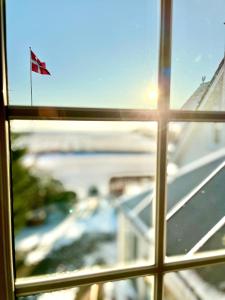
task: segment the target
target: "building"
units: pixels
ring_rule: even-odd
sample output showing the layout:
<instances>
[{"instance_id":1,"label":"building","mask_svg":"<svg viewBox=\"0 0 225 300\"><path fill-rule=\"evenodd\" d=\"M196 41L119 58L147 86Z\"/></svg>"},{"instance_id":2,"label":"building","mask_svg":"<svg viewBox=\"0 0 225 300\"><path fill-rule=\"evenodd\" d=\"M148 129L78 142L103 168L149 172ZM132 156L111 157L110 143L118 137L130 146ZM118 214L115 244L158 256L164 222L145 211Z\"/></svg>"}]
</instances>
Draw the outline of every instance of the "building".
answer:
<instances>
[{"instance_id":1,"label":"building","mask_svg":"<svg viewBox=\"0 0 225 300\"><path fill-rule=\"evenodd\" d=\"M225 189L224 181L225 171L225 129L223 125L212 123L202 124L192 123L184 124L183 122L180 136L170 160L178 166L177 174L168 178L167 195L167 243L166 256L184 256L188 258L201 252L214 251L219 251L225 247L225 203L224 199ZM119 221L122 229L118 235L118 251L121 261L147 260L152 262L154 254L154 229L153 210L154 188L150 188L135 196L118 201ZM164 291L166 300L173 300L184 299L188 300L225 299L225 287L223 279L223 266L219 265L213 268L209 267L173 273L168 273L165 277L165 284ZM224 104L224 60L222 60L210 83L202 83L182 108L186 109L216 109ZM145 299L143 295L139 299ZM138 288L141 294L141 287Z\"/></svg>"},{"instance_id":2,"label":"building","mask_svg":"<svg viewBox=\"0 0 225 300\"><path fill-rule=\"evenodd\" d=\"M182 166L201 157L225 146L225 129L224 124L220 123L194 123L183 124L182 135L182 139L179 139L172 159L178 166ZM216 111L217 110L223 111L225 108L225 93L224 58L219 65L215 73L210 82L202 83L193 94L185 103L181 109L185 110ZM197 142L198 147L195 146Z\"/></svg>"}]
</instances>

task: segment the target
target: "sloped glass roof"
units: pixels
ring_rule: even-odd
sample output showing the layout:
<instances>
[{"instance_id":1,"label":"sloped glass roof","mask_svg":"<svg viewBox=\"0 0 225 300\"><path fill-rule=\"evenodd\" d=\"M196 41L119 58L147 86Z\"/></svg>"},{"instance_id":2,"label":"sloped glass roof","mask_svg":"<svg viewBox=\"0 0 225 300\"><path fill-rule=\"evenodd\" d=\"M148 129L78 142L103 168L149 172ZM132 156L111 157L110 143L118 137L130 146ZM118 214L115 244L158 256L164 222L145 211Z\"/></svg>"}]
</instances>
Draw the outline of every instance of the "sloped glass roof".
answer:
<instances>
[{"instance_id":1,"label":"sloped glass roof","mask_svg":"<svg viewBox=\"0 0 225 300\"><path fill-rule=\"evenodd\" d=\"M213 285L214 285L220 290L224 291L224 275L225 265L212 265L214 266L209 266L202 268L198 268L194 270L206 281ZM197 251L200 252L218 250L224 249L225 245L225 225L223 225L212 237L208 239L208 241Z\"/></svg>"},{"instance_id":2,"label":"sloped glass roof","mask_svg":"<svg viewBox=\"0 0 225 300\"><path fill-rule=\"evenodd\" d=\"M167 228L167 255L176 255L188 253L195 245L225 214L225 168L222 168L191 198L168 219ZM225 155L221 155L221 156L202 164L198 164L196 163L194 167L190 168L185 172L180 172L180 175L168 184L168 199L167 210L170 211L181 200L186 196L213 172L225 159ZM152 226L152 201L153 189L149 189L123 202L120 207L126 212L129 213L141 202L149 195L149 201L138 214L137 217L145 226L150 227Z\"/></svg>"},{"instance_id":3,"label":"sloped glass roof","mask_svg":"<svg viewBox=\"0 0 225 300\"><path fill-rule=\"evenodd\" d=\"M167 255L177 255L186 253L224 216L225 210L225 167L223 167L203 186L198 191L192 198L188 201L168 220L167 227Z\"/></svg>"},{"instance_id":4,"label":"sloped glass roof","mask_svg":"<svg viewBox=\"0 0 225 300\"><path fill-rule=\"evenodd\" d=\"M148 189L143 192L131 197L130 198L126 200L121 203L121 208L127 212L132 210L133 209L145 198L152 193L152 189Z\"/></svg>"},{"instance_id":5,"label":"sloped glass roof","mask_svg":"<svg viewBox=\"0 0 225 300\"><path fill-rule=\"evenodd\" d=\"M153 226L152 221L152 202L150 203L140 212L138 216L146 226L151 227Z\"/></svg>"},{"instance_id":6,"label":"sloped glass roof","mask_svg":"<svg viewBox=\"0 0 225 300\"><path fill-rule=\"evenodd\" d=\"M167 205L168 211L183 198L187 195L206 178L213 171L224 161L225 157L225 155L214 160L197 167L194 168L188 172L185 173L177 177L168 185L168 189L167 193L168 201Z\"/></svg>"},{"instance_id":7,"label":"sloped glass roof","mask_svg":"<svg viewBox=\"0 0 225 300\"><path fill-rule=\"evenodd\" d=\"M224 248L225 248L225 223L215 234L210 237L207 241L198 251L199 252L211 251L216 250L220 250Z\"/></svg>"},{"instance_id":8,"label":"sloped glass roof","mask_svg":"<svg viewBox=\"0 0 225 300\"><path fill-rule=\"evenodd\" d=\"M176 177L173 181L168 184L167 199L168 197L167 207L167 211L170 211L180 200L186 196L208 176L214 170L224 161L225 157L223 156L197 167L193 168L179 176ZM138 216L148 227L152 226L152 203L149 203L139 214Z\"/></svg>"}]
</instances>

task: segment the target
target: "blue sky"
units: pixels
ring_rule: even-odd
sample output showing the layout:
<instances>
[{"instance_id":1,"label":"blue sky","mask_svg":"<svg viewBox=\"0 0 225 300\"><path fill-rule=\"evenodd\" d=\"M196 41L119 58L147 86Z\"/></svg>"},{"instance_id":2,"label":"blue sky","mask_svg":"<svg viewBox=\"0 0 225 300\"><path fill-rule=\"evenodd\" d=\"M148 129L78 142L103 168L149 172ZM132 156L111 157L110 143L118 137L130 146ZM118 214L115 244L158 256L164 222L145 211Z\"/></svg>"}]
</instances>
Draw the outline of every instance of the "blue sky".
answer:
<instances>
[{"instance_id":1,"label":"blue sky","mask_svg":"<svg viewBox=\"0 0 225 300\"><path fill-rule=\"evenodd\" d=\"M35 105L75 106L86 107L150 108L148 96L150 88L155 86L157 81L158 49L159 39L158 34L159 12L159 0L67 0L63 1L49 0L7 0L7 19L8 29L7 33L8 53L9 87L10 104L30 105L29 58L29 45L40 59L45 62L52 76L43 76L33 73L33 100ZM221 0L192 0L186 1L174 0L174 16L171 102L173 107L180 107L200 83L202 75L206 75L209 81L223 56L225 29L223 23L225 19L225 2Z\"/></svg>"},{"instance_id":2,"label":"blue sky","mask_svg":"<svg viewBox=\"0 0 225 300\"><path fill-rule=\"evenodd\" d=\"M171 88L171 103L174 108L180 107L185 100L192 94L194 90L201 82L202 76L206 75L206 81L210 80L217 68L224 55L225 35L225 25L223 24L225 21L225 0L174 0L173 23L172 73Z\"/></svg>"}]
</instances>

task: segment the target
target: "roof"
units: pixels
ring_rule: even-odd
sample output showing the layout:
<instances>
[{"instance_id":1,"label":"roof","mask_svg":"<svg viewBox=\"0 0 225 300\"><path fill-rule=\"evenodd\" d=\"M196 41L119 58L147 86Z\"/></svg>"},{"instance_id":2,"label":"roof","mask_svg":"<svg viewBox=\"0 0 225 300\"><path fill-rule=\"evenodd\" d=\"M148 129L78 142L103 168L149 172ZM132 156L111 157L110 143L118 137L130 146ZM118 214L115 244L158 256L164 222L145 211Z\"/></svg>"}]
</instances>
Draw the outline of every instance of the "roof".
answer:
<instances>
[{"instance_id":1,"label":"roof","mask_svg":"<svg viewBox=\"0 0 225 300\"><path fill-rule=\"evenodd\" d=\"M122 202L120 206L124 211L128 212L135 208L141 201L146 198L146 196L150 195L152 192L152 188L151 190L150 188L146 190L133 196L126 198Z\"/></svg>"},{"instance_id":2,"label":"roof","mask_svg":"<svg viewBox=\"0 0 225 300\"><path fill-rule=\"evenodd\" d=\"M224 62L224 58L223 58L220 63L211 80L207 88L203 94L197 106L197 110L203 103L204 101L204 99L208 91L213 84L222 68L223 68Z\"/></svg>"},{"instance_id":3,"label":"roof","mask_svg":"<svg viewBox=\"0 0 225 300\"><path fill-rule=\"evenodd\" d=\"M224 292L225 288L224 281L224 270L225 266L224 264L222 265L216 265L199 268L195 269L195 271L199 274L201 278L217 288L219 290L223 292ZM224 241L225 235L225 223L224 225L220 227L218 231L207 240L207 242L197 251L200 252L218 250L224 249L224 245L225 239Z\"/></svg>"},{"instance_id":4,"label":"roof","mask_svg":"<svg viewBox=\"0 0 225 300\"><path fill-rule=\"evenodd\" d=\"M198 105L201 101L202 97L208 89L210 82L204 82L200 84L200 85L190 97L184 104L181 108L183 110L196 110Z\"/></svg>"},{"instance_id":5,"label":"roof","mask_svg":"<svg viewBox=\"0 0 225 300\"><path fill-rule=\"evenodd\" d=\"M216 171L208 177L204 183L198 187L194 194L189 197L185 203L169 218L167 225L167 255L179 255L188 253L190 249L192 249L205 234L210 231L213 226L223 218L225 210L225 200L224 202L225 188L224 180L225 174L225 163L222 164Z\"/></svg>"},{"instance_id":6,"label":"roof","mask_svg":"<svg viewBox=\"0 0 225 300\"><path fill-rule=\"evenodd\" d=\"M168 200L168 211L174 207L179 201L187 195L199 184L218 166L224 161L225 157L225 151L223 154L218 156L207 155L204 159L200 159L196 161L181 169L178 175L169 183L168 188L167 194Z\"/></svg>"},{"instance_id":7,"label":"roof","mask_svg":"<svg viewBox=\"0 0 225 300\"><path fill-rule=\"evenodd\" d=\"M208 266L200 268L196 268L195 270L200 277L205 281L209 283L216 288L221 291L224 292L224 271L225 267L223 263L219 265ZM219 298L222 299L224 299L224 294L223 296Z\"/></svg>"},{"instance_id":8,"label":"roof","mask_svg":"<svg viewBox=\"0 0 225 300\"><path fill-rule=\"evenodd\" d=\"M208 176L214 170L225 160L225 150L222 152L220 151L214 155L211 154L206 157L202 158L195 162L181 169L178 175L172 179L168 185L167 197L168 199L167 208L168 216L174 207L186 196ZM135 217L139 218L143 222L145 226L150 227L152 226L152 205L153 189L149 189L132 197L128 198L120 204L120 208L128 213L132 213L133 210L149 195L148 201L145 201L145 204Z\"/></svg>"},{"instance_id":9,"label":"roof","mask_svg":"<svg viewBox=\"0 0 225 300\"><path fill-rule=\"evenodd\" d=\"M201 83L200 85L187 101L185 103L181 108L183 110L196 110L200 108L204 101L204 99L210 88L213 84L218 75L222 68L224 64L224 58L223 58L220 63L211 80L208 82Z\"/></svg>"},{"instance_id":10,"label":"roof","mask_svg":"<svg viewBox=\"0 0 225 300\"><path fill-rule=\"evenodd\" d=\"M216 233L209 238L205 244L203 244L202 248L201 246L198 252L210 251L215 250L220 250L224 248L225 238L225 223Z\"/></svg>"},{"instance_id":11,"label":"roof","mask_svg":"<svg viewBox=\"0 0 225 300\"><path fill-rule=\"evenodd\" d=\"M193 253L224 249L225 245L225 186L224 182L225 174L225 149L222 149L216 153L211 153L203 158L197 160L191 164L180 169L179 173L169 181L167 195L167 255L192 255ZM182 107L183 110L196 110L200 108L208 109L212 109L209 103L215 103L211 101L220 95L221 89L218 90L218 82L221 82L223 72L224 58L220 63L211 81L201 84L198 88ZM201 278L221 291L225 292L224 271L224 265L208 266L202 268L194 269ZM152 225L152 199L153 191L150 190L151 195L143 207L135 216L148 230ZM127 210L127 214L131 213L135 222L134 214L131 212L136 209L133 207L131 211ZM139 198L139 203L144 200ZM217 85L217 93L214 92ZM213 98L210 95L213 90ZM212 100L208 101L210 96Z\"/></svg>"},{"instance_id":12,"label":"roof","mask_svg":"<svg viewBox=\"0 0 225 300\"><path fill-rule=\"evenodd\" d=\"M211 154L181 169L178 175L169 182L168 187L167 239L167 255L173 255L188 254L200 241L204 242L192 253L205 251L219 250L224 248L225 240L225 219L224 215L225 209L225 203L224 199L225 191L225 186L224 182L225 174L225 150L219 151L213 155ZM153 190L149 189L133 197L122 204L124 210L126 210L126 214L131 215L131 220L138 230L145 228L149 229L152 225L152 204ZM194 269L203 279L223 292L224 289L224 265ZM136 215L132 213L140 203L144 204L142 208ZM141 221L144 226L140 226Z\"/></svg>"}]
</instances>

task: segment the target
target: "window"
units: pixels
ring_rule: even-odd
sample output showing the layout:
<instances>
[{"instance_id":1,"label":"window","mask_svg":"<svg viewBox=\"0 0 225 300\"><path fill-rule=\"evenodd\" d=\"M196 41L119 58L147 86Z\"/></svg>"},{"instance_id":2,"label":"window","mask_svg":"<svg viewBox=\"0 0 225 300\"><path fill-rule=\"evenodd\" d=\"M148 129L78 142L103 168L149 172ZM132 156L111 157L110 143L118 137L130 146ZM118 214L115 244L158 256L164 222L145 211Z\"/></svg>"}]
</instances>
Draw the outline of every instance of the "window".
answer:
<instances>
[{"instance_id":1,"label":"window","mask_svg":"<svg viewBox=\"0 0 225 300\"><path fill-rule=\"evenodd\" d=\"M186 294L195 297L194 299L203 299L202 290L196 294L196 290L194 285L196 274L200 274L203 278L207 278L220 289L217 297L224 297L224 282L214 275L221 276L225 261L224 246L224 219L223 212L217 208L218 215L214 222L210 219L210 230L203 228L205 223L200 226L203 231L199 236L199 240L193 242L185 230L177 231L172 246L168 240L171 228L177 228L176 220L171 217L175 214L178 221L184 220L184 211L188 210L194 201L200 201L206 217L210 218L211 210L207 212L203 202L208 199L203 194L209 195L211 206L214 200L212 193L211 185L215 184L217 188L214 193L220 192L217 204L221 201L221 194L224 172L223 158L224 154L222 150L204 157L201 152L202 148L197 145L191 149L193 156L199 154L198 160L187 166L181 152L177 151L177 156L182 167L177 171L176 166L171 159L174 147L178 150L186 147L179 138L179 123L185 128L186 124L203 123L212 129L210 138L211 142L208 146L217 147L212 140L214 127L212 123L224 123L225 115L222 111L200 111L170 110L171 57L172 35L172 0L161 0L159 63L158 80L159 96L157 109L118 108L103 108L40 106L15 106L8 103L8 92L6 54L5 1L1 0L1 64L2 78L1 82L0 123L0 230L1 234L0 247L0 286L2 299L11 300L17 297L32 299L32 294L43 294L60 290L68 290L73 289L73 296L77 287L87 285L92 286L90 293L96 294L98 290L103 288L103 283L109 284L114 281L131 283L133 293L140 291L140 299L180 299L179 289L174 293L171 289L171 282L180 288L187 287ZM16 276L12 203L11 159L10 152L11 148L9 127L20 120L25 121L29 120L41 122L46 121L51 122L60 121L62 125L66 121L81 121L90 126L90 121L98 123L103 122L131 122L157 123L156 178L156 188L141 192L140 201L136 202L137 198L133 197L122 201L129 217L126 221L136 222L140 238L145 237L141 248L135 237L135 250L140 251L142 257L146 258L144 264L120 265L116 268L94 269L83 272L74 271L63 273L47 274L36 277L20 278ZM198 179L201 175L203 180L192 191L191 182L183 198L176 199L178 193L182 194L179 188L186 185L184 178L192 179L198 165ZM121 193L124 187L124 179L117 175L110 182L110 187L114 193ZM144 251L150 240L154 241L150 250L154 258L154 263L148 261L148 252ZM193 132L199 128L199 124L187 128L185 143ZM218 83L214 76L208 87L211 94L207 96L210 103L212 96L212 85ZM175 245L180 242L181 237L185 243L180 251ZM175 203L167 215L166 209L171 204L170 197ZM95 187L89 191L92 196L98 192ZM151 136L149 129L144 133L147 140ZM192 269L197 270L189 282L187 278L193 273ZM169 256L167 250L169 244L170 252L179 256ZM222 63L217 74L222 77ZM131 182L129 176L125 177L127 186ZM186 245L190 239L192 243L186 252ZM151 175L147 173L147 180L153 181ZM206 179L203 174L206 168L208 173ZM213 270L213 276L209 276L209 269ZM199 224L193 224L192 233L195 228ZM202 281L197 285L202 288ZM134 276L139 279L133 281ZM168 175L168 189L167 186L167 173Z\"/></svg>"}]
</instances>

